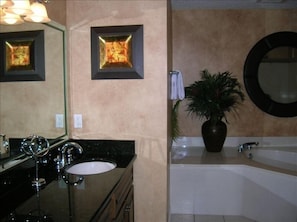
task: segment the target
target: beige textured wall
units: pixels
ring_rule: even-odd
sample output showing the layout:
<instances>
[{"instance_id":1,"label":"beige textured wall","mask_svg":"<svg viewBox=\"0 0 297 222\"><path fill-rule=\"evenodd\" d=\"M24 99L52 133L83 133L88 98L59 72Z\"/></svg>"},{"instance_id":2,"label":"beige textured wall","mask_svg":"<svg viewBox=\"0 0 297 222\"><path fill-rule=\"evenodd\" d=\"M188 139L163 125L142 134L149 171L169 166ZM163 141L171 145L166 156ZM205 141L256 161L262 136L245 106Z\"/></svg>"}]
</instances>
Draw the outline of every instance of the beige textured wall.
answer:
<instances>
[{"instance_id":1,"label":"beige textured wall","mask_svg":"<svg viewBox=\"0 0 297 222\"><path fill-rule=\"evenodd\" d=\"M265 36L274 32L283 31L297 31L297 10L269 10L259 9L257 10L201 10L173 11L173 68L183 71L185 86L200 78L199 72L205 68L212 72L222 72L228 70L238 77L243 86L243 68L246 57L249 51L254 45L258 41ZM263 112L254 105L246 93L246 99L244 103L240 108L238 117L229 116L228 132L228 136L297 136L297 118L284 118L274 117ZM180 108L180 120L181 136L200 136L201 121L188 115L185 111L185 107L186 101L183 101Z\"/></svg>"},{"instance_id":2,"label":"beige textured wall","mask_svg":"<svg viewBox=\"0 0 297 222\"><path fill-rule=\"evenodd\" d=\"M66 0L56 0L52 1L50 0L49 3L45 4L45 5L47 9L48 17L54 21L59 23L63 25L66 25Z\"/></svg>"},{"instance_id":3,"label":"beige textured wall","mask_svg":"<svg viewBox=\"0 0 297 222\"><path fill-rule=\"evenodd\" d=\"M134 179L135 187L135 218L137 222L166 221L167 200L167 95L168 90L167 85L167 4L166 0L150 1L133 0L129 1L95 1L91 0L79 1L72 0L67 2L67 25L69 40L69 80L70 92L70 133L73 138L116 139L127 139L136 141L136 147L137 159L135 163ZM91 80L90 27L122 25L134 25L143 24L144 28L144 80ZM83 120L83 129L78 129L73 128L72 114L82 114Z\"/></svg>"}]
</instances>

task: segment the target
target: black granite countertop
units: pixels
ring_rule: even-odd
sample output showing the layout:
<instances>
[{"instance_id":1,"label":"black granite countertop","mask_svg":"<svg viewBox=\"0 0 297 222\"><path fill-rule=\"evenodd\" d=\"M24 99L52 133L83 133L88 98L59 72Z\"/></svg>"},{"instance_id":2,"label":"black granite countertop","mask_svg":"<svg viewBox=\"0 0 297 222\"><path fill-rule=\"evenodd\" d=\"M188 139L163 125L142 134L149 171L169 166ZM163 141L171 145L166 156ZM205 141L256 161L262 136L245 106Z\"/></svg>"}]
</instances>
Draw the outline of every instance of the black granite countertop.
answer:
<instances>
[{"instance_id":1,"label":"black granite countertop","mask_svg":"<svg viewBox=\"0 0 297 222\"><path fill-rule=\"evenodd\" d=\"M12 170L1 175L0 194L1 208L0 221L54 221L58 222L75 221L80 222L92 221L92 218L104 203L107 198L121 178L127 167L134 163L135 153L134 141L94 140L71 140L80 144L84 149L83 159L100 158L111 160L117 163L117 167L111 171L100 174L84 176L81 182L75 186L71 184L71 182L78 181L79 177L75 175L60 173L57 172L52 161L56 155L56 149L49 154L49 160L46 165L40 167L40 177L44 177L47 182L46 187L38 191L31 187L31 181L35 169L33 160L28 160ZM7 203L6 208L1 206ZM9 205L8 201L14 203Z\"/></svg>"}]
</instances>

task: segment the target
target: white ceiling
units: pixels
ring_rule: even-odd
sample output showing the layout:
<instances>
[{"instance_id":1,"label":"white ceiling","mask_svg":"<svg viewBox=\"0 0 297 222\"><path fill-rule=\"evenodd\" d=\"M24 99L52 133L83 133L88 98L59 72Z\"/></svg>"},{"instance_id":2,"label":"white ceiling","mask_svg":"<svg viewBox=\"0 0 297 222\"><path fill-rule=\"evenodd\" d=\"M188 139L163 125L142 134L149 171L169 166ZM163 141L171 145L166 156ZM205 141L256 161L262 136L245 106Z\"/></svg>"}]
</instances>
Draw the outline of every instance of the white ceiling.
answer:
<instances>
[{"instance_id":1,"label":"white ceiling","mask_svg":"<svg viewBox=\"0 0 297 222\"><path fill-rule=\"evenodd\" d=\"M205 9L244 9L267 8L297 8L297 0L171 0L173 10L190 9L200 9L198 8Z\"/></svg>"}]
</instances>

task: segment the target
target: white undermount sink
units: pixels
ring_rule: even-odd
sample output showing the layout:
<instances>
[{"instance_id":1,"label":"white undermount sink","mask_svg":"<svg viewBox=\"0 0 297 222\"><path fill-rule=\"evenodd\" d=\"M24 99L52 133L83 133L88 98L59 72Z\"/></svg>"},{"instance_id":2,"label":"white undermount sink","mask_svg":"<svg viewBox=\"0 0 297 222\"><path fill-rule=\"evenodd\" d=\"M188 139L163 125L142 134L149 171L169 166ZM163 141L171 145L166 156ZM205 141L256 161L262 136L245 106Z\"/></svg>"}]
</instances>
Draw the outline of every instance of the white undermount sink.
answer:
<instances>
[{"instance_id":1,"label":"white undermount sink","mask_svg":"<svg viewBox=\"0 0 297 222\"><path fill-rule=\"evenodd\" d=\"M78 175L89 175L98 174L110 171L116 167L116 164L112 162L102 161L90 161L88 162L83 162L75 164L65 170L68 173Z\"/></svg>"}]
</instances>

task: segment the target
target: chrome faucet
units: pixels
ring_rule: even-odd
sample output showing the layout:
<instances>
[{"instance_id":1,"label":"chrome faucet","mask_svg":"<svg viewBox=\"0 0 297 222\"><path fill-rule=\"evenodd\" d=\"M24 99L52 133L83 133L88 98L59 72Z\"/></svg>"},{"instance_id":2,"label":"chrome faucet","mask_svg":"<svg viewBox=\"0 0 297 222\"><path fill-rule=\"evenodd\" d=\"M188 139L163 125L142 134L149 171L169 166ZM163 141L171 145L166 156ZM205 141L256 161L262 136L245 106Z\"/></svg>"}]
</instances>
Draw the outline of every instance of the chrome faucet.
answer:
<instances>
[{"instance_id":1,"label":"chrome faucet","mask_svg":"<svg viewBox=\"0 0 297 222\"><path fill-rule=\"evenodd\" d=\"M55 160L57 164L57 167L58 171L65 166L71 164L71 163L73 160L73 155L74 151L75 153L80 155L83 153L83 149L78 143L72 142L68 142L63 145L63 147L58 151L62 152L57 157Z\"/></svg>"},{"instance_id":2,"label":"chrome faucet","mask_svg":"<svg viewBox=\"0 0 297 222\"><path fill-rule=\"evenodd\" d=\"M251 150L251 148L258 145L260 143L258 142L248 142L246 143L240 144L238 147L238 152L242 152L244 149Z\"/></svg>"},{"instance_id":3,"label":"chrome faucet","mask_svg":"<svg viewBox=\"0 0 297 222\"><path fill-rule=\"evenodd\" d=\"M0 134L0 158L5 158L10 156L10 151L9 142L7 138L6 140L6 135L2 134Z\"/></svg>"}]
</instances>

